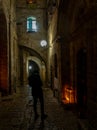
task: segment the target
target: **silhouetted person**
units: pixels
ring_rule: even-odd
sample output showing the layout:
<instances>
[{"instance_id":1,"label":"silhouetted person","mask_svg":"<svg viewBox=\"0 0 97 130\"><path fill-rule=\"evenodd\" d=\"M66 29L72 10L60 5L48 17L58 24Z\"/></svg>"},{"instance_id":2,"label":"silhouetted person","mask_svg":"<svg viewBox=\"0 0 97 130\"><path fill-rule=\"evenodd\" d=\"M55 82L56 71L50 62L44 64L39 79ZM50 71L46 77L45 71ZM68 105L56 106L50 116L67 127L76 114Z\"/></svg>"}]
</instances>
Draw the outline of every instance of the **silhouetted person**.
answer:
<instances>
[{"instance_id":1,"label":"silhouetted person","mask_svg":"<svg viewBox=\"0 0 97 130\"><path fill-rule=\"evenodd\" d=\"M44 114L44 101L42 87L43 84L38 71L34 71L29 77L28 79L29 83L29 84L32 88L32 93L34 104L33 103L34 106L35 120L37 119L39 115L38 116L37 109L37 104L38 98L40 102L41 114L41 120L44 120L47 116L48 115Z\"/></svg>"}]
</instances>

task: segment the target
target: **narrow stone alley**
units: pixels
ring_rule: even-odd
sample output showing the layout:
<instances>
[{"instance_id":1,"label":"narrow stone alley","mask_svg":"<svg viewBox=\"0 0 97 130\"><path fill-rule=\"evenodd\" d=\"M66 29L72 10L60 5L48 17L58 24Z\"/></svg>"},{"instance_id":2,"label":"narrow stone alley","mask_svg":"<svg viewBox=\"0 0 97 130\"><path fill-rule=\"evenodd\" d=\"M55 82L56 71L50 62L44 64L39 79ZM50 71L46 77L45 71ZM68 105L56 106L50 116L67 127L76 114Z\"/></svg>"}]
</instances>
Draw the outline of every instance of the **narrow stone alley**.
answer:
<instances>
[{"instance_id":1,"label":"narrow stone alley","mask_svg":"<svg viewBox=\"0 0 97 130\"><path fill-rule=\"evenodd\" d=\"M0 130L79 130L78 124L78 120L76 116L71 111L65 110L63 108L58 102L56 98L53 97L53 94L51 90L47 88L44 89L45 105L45 110L48 116L44 121L45 122L41 122L40 117L38 118L36 122L34 121L33 112L33 99L31 95L31 88L27 86L26 87L22 87L17 89L17 93L12 96L4 97L1 98L0 105ZM39 113L39 108L38 111ZM38 104L39 106L39 103Z\"/></svg>"}]
</instances>

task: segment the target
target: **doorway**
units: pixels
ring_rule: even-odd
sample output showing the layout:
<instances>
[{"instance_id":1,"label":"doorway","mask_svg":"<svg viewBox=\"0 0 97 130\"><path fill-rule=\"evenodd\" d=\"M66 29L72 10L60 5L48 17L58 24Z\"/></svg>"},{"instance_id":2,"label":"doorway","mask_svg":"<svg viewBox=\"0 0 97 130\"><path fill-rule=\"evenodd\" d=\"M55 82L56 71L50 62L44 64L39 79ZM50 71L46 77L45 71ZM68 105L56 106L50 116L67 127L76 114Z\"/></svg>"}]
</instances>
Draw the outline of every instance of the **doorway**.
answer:
<instances>
[{"instance_id":1,"label":"doorway","mask_svg":"<svg viewBox=\"0 0 97 130\"><path fill-rule=\"evenodd\" d=\"M28 74L31 75L31 73L35 70L41 71L39 69L39 67L34 61L30 60L28 62Z\"/></svg>"},{"instance_id":2,"label":"doorway","mask_svg":"<svg viewBox=\"0 0 97 130\"><path fill-rule=\"evenodd\" d=\"M84 117L87 104L87 52L85 48L83 48L79 50L77 54L77 103L79 112L81 117Z\"/></svg>"},{"instance_id":3,"label":"doorway","mask_svg":"<svg viewBox=\"0 0 97 130\"><path fill-rule=\"evenodd\" d=\"M0 90L2 94L2 95L6 95L7 94L9 90L8 89L9 85L8 84L8 56L7 52L8 54L7 49L8 51L7 46L7 25L5 15L2 11L2 13L0 13Z\"/></svg>"}]
</instances>

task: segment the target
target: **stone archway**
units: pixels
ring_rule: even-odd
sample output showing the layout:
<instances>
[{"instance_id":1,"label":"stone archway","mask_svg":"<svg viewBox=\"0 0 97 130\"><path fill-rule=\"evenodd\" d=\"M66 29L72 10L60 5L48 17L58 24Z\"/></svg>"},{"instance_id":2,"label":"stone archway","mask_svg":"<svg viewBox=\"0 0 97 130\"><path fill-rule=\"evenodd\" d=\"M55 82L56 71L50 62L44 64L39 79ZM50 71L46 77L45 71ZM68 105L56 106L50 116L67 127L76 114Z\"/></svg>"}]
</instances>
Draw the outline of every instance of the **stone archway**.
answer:
<instances>
[{"instance_id":1,"label":"stone archway","mask_svg":"<svg viewBox=\"0 0 97 130\"><path fill-rule=\"evenodd\" d=\"M7 24L5 16L3 12L3 11L0 10L0 91L1 91L3 95L8 93L8 57L7 52L8 54L7 49Z\"/></svg>"}]
</instances>

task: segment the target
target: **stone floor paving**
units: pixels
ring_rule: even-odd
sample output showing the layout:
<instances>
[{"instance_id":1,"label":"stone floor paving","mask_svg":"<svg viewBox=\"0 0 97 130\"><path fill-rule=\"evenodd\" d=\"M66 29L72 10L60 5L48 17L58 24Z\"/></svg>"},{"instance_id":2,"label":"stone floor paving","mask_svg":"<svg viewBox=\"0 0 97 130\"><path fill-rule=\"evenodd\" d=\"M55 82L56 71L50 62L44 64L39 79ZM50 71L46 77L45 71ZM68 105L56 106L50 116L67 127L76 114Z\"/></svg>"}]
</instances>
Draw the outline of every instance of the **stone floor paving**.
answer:
<instances>
[{"instance_id":1,"label":"stone floor paving","mask_svg":"<svg viewBox=\"0 0 97 130\"><path fill-rule=\"evenodd\" d=\"M24 87L18 88L17 93L7 97L2 97L0 103L0 130L79 130L78 125L78 120L77 118L71 111L65 110L63 108L58 102L56 98L53 97L53 94L51 90L49 89L45 89L44 92L45 106L45 110L48 116L44 121L45 122L41 122L40 117L35 121L34 122L33 103L33 99L31 95L31 88L30 88L28 86ZM38 102L38 111L40 115L40 106Z\"/></svg>"}]
</instances>

